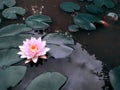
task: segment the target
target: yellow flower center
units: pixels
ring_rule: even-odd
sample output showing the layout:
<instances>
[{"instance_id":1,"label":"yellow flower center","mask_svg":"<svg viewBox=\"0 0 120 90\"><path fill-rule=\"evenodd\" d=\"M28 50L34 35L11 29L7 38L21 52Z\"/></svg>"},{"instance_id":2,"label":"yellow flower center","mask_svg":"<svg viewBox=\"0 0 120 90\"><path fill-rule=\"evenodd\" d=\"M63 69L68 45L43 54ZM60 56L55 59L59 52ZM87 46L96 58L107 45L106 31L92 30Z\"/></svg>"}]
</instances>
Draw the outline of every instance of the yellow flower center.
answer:
<instances>
[{"instance_id":1,"label":"yellow flower center","mask_svg":"<svg viewBox=\"0 0 120 90\"><path fill-rule=\"evenodd\" d=\"M36 45L31 45L30 47L30 51L32 52L36 52L34 51L38 50L38 46Z\"/></svg>"}]
</instances>

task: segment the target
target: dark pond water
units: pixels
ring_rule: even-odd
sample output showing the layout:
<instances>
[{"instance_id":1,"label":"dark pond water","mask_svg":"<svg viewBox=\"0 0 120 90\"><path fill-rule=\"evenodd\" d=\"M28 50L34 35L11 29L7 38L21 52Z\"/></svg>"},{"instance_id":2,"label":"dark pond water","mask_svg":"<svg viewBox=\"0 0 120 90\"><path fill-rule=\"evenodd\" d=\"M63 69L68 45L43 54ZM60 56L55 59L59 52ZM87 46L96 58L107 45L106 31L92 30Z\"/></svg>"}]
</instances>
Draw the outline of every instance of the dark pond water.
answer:
<instances>
[{"instance_id":1,"label":"dark pond water","mask_svg":"<svg viewBox=\"0 0 120 90\"><path fill-rule=\"evenodd\" d=\"M98 26L96 31L89 32L83 31L78 32L76 33L72 33L72 34L76 41L80 42L87 51L91 54L95 54L97 58L104 62L113 66L113 67L120 64L120 41L120 19L118 22L114 22L109 20L108 23L111 25L107 27L102 26ZM60 10L59 6L61 2L68 1L77 2L77 0L29 0L29 2L26 0L17 0L17 5L23 7L27 10L27 15L26 13L25 18L30 15L34 14L35 13L40 13L38 12L42 11L42 13L49 16L53 19L53 23L49 29L50 32L58 31L63 32L68 32L68 27L72 22L72 16L69 14L67 14ZM22 22L23 22L22 18L21 17L16 20L10 20L6 22L6 20L3 20L3 22L0 27L2 27L11 23ZM120 12L120 6L118 3L114 9L106 10L105 13L104 13L98 16L105 18L104 17L107 13L111 11L114 12ZM82 9L81 10L80 12L85 12L84 8L85 8L86 3L81 2L80 4ZM36 12L35 12L31 9L34 8ZM42 9L40 8L45 7ZM115 1L117 0L113 0Z\"/></svg>"},{"instance_id":2,"label":"dark pond water","mask_svg":"<svg viewBox=\"0 0 120 90\"><path fill-rule=\"evenodd\" d=\"M75 33L71 33L74 39L82 45L82 49L83 48L90 54L86 54L90 56L94 54L96 58L94 58L95 62L93 61L94 64L96 61L96 59L99 60L105 64L107 64L107 66L105 66L105 70L109 70L108 71L116 66L120 65L120 20L116 22L115 22L110 19L106 19L105 16L108 12L114 12L118 13L120 9L120 2L119 4L115 3L117 4L115 8L113 9L106 9L106 10L103 14L99 15L98 16L104 19L108 22L109 26L103 26L97 25L97 30L95 31L89 31L91 32L81 30L81 31ZM91 87L90 88L91 84L87 85L89 86L85 88L85 86L79 86L82 84L76 84L76 87L74 84L80 82L79 79L77 82L77 75L81 75L82 70L79 71L79 67L80 67L78 62L74 63L68 63L69 59L67 58L68 59L59 60L57 61L53 59L44 63L43 65L38 65L38 68L35 67L37 66L32 66L33 68L30 69L31 66L29 64L28 67L28 72L24 80L16 87L12 89L15 90L24 90L25 88L32 79L41 73L49 71L58 71L64 74L69 76L70 78L69 82L64 86L62 90L79 90L79 88L83 88L80 90L103 90L99 88L101 87L99 86L103 85L102 81L98 81L99 83L94 87L95 86ZM27 10L27 14L24 17L25 18L30 15L38 13L40 13L40 12L51 17L53 21L53 22L48 30L48 32L53 32L57 31L65 33L66 32L68 32L68 26L72 23L72 19L73 15L71 14L67 14L60 10L59 6L62 2L66 1L79 2L76 0L28 0L15 0L17 1L17 5L22 7L26 9ZM24 22L23 17L19 17L17 20L12 20L6 21L6 19L3 19L3 21L0 27L13 23ZM85 9L85 5L89 3L86 2L83 2L79 3L82 9L81 8L80 12L86 12ZM83 76L84 75L88 74L91 79L93 78L96 80L92 82L93 84L97 82L94 75L93 77L91 73L84 72ZM86 77L81 76L90 82L90 79L88 79ZM99 65L101 64L97 64L97 67L101 68L103 67ZM111 86L109 89L105 89L108 90L112 90ZM74 74L71 75L72 71ZM116 2L117 2L117 0L113 0ZM33 71L34 71L34 73L30 73ZM23 64L23 61L22 63L19 64ZM85 72L87 70L86 68ZM38 70L39 67L39 72ZM34 7L34 11L33 9Z\"/></svg>"}]
</instances>

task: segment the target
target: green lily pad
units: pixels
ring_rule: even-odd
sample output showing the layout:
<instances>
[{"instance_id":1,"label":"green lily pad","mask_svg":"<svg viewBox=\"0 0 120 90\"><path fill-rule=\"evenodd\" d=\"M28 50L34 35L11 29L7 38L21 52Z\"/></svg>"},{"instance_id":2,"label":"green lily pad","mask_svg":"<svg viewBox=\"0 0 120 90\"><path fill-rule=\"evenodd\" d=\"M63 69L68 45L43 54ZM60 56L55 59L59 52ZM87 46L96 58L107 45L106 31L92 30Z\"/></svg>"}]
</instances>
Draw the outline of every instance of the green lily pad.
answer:
<instances>
[{"instance_id":1,"label":"green lily pad","mask_svg":"<svg viewBox=\"0 0 120 90\"><path fill-rule=\"evenodd\" d=\"M7 26L6 26L0 29L0 37L10 36L17 35L21 33L25 33L30 31L33 30L29 27L28 27L24 24L12 24Z\"/></svg>"},{"instance_id":2,"label":"green lily pad","mask_svg":"<svg viewBox=\"0 0 120 90\"><path fill-rule=\"evenodd\" d=\"M52 33L47 35L42 39L45 40L47 43L47 45L50 49L49 54L55 58L63 58L68 57L72 52L73 50L74 49L67 45L74 45L74 40L70 37L69 37L66 35L59 33Z\"/></svg>"},{"instance_id":3,"label":"green lily pad","mask_svg":"<svg viewBox=\"0 0 120 90\"><path fill-rule=\"evenodd\" d=\"M86 8L88 12L96 14L101 13L103 13L104 10L100 7L97 6L93 4L89 4L91 5L87 5Z\"/></svg>"},{"instance_id":4,"label":"green lily pad","mask_svg":"<svg viewBox=\"0 0 120 90\"><path fill-rule=\"evenodd\" d=\"M17 15L15 14L22 15L23 16L26 12L26 10L24 8L20 7L12 7L5 9L2 13L3 17L7 18L8 19L17 19Z\"/></svg>"},{"instance_id":5,"label":"green lily pad","mask_svg":"<svg viewBox=\"0 0 120 90\"><path fill-rule=\"evenodd\" d=\"M10 36L2 37L0 38L0 42L3 42L1 43L0 44L0 49L14 48L16 48L20 45L22 44L23 40L25 40L27 38L31 37L31 35L23 34L25 35L20 35Z\"/></svg>"},{"instance_id":6,"label":"green lily pad","mask_svg":"<svg viewBox=\"0 0 120 90\"><path fill-rule=\"evenodd\" d=\"M48 28L49 27L49 23L53 22L52 21L50 17L45 15L31 15L33 16L29 16L25 21L26 24L30 27L34 29L39 29L44 30Z\"/></svg>"},{"instance_id":7,"label":"green lily pad","mask_svg":"<svg viewBox=\"0 0 120 90\"><path fill-rule=\"evenodd\" d=\"M18 62L22 60L19 56L18 54L17 56L18 50L16 49L2 49L4 50L0 50L0 67L7 66L11 65Z\"/></svg>"},{"instance_id":8,"label":"green lily pad","mask_svg":"<svg viewBox=\"0 0 120 90\"><path fill-rule=\"evenodd\" d=\"M85 13L81 13L83 14L79 14L75 16L74 16L73 20L75 24L79 26L81 28L87 30L95 30L96 28L94 24L95 23L101 23L101 19L100 19L93 15Z\"/></svg>"},{"instance_id":9,"label":"green lily pad","mask_svg":"<svg viewBox=\"0 0 120 90\"><path fill-rule=\"evenodd\" d=\"M120 13L118 13L118 17L120 18Z\"/></svg>"},{"instance_id":10,"label":"green lily pad","mask_svg":"<svg viewBox=\"0 0 120 90\"><path fill-rule=\"evenodd\" d=\"M74 17L74 21L77 21L78 18L79 20L82 19L86 19L92 23L101 23L101 19L100 19L97 17L93 15L85 13L80 13L82 14L79 14L75 16ZM81 22L82 22L82 21L81 20Z\"/></svg>"},{"instance_id":11,"label":"green lily pad","mask_svg":"<svg viewBox=\"0 0 120 90\"><path fill-rule=\"evenodd\" d=\"M2 20L1 19L0 17L0 24Z\"/></svg>"},{"instance_id":12,"label":"green lily pad","mask_svg":"<svg viewBox=\"0 0 120 90\"><path fill-rule=\"evenodd\" d=\"M49 72L45 73L41 75L40 75L33 80L29 85L26 90L58 90L62 87L60 86L64 86L63 85L67 79L66 77L61 74L57 72Z\"/></svg>"},{"instance_id":13,"label":"green lily pad","mask_svg":"<svg viewBox=\"0 0 120 90\"><path fill-rule=\"evenodd\" d=\"M74 44L74 40L70 37L67 36L67 35L60 33L49 33L51 34L47 34L43 39L44 40L49 44L59 44L57 45L62 44L72 44L73 45Z\"/></svg>"},{"instance_id":14,"label":"green lily pad","mask_svg":"<svg viewBox=\"0 0 120 90\"><path fill-rule=\"evenodd\" d=\"M79 26L77 25L71 25L68 27L69 31L74 32L75 32L79 31Z\"/></svg>"},{"instance_id":15,"label":"green lily pad","mask_svg":"<svg viewBox=\"0 0 120 90\"><path fill-rule=\"evenodd\" d=\"M74 12L78 10L80 10L80 6L78 4L71 2L64 2L60 4L60 8L64 11L70 13Z\"/></svg>"},{"instance_id":16,"label":"green lily pad","mask_svg":"<svg viewBox=\"0 0 120 90\"><path fill-rule=\"evenodd\" d=\"M109 74L110 78L110 81L114 89L115 90L119 90L120 88L120 66L118 67L117 67L111 70Z\"/></svg>"},{"instance_id":17,"label":"green lily pad","mask_svg":"<svg viewBox=\"0 0 120 90\"><path fill-rule=\"evenodd\" d=\"M84 0L78 0L81 1L86 1ZM86 0L89 1L94 1L92 0Z\"/></svg>"},{"instance_id":18,"label":"green lily pad","mask_svg":"<svg viewBox=\"0 0 120 90\"><path fill-rule=\"evenodd\" d=\"M115 5L112 0L94 0L94 4L99 7L107 6L105 7L109 8L113 8Z\"/></svg>"},{"instance_id":19,"label":"green lily pad","mask_svg":"<svg viewBox=\"0 0 120 90\"><path fill-rule=\"evenodd\" d=\"M65 58L69 56L70 56L73 51L74 50L70 47L63 45L56 45L54 44L52 45L49 44L46 46L50 48L49 54L55 58Z\"/></svg>"},{"instance_id":20,"label":"green lily pad","mask_svg":"<svg viewBox=\"0 0 120 90\"><path fill-rule=\"evenodd\" d=\"M6 90L10 87L13 87L19 83L23 78L26 72L26 67L22 66L12 66L4 69L0 69L0 90Z\"/></svg>"},{"instance_id":21,"label":"green lily pad","mask_svg":"<svg viewBox=\"0 0 120 90\"><path fill-rule=\"evenodd\" d=\"M8 7L11 7L15 5L16 3L16 1L14 0L0 0L0 10L4 9L4 5Z\"/></svg>"}]
</instances>

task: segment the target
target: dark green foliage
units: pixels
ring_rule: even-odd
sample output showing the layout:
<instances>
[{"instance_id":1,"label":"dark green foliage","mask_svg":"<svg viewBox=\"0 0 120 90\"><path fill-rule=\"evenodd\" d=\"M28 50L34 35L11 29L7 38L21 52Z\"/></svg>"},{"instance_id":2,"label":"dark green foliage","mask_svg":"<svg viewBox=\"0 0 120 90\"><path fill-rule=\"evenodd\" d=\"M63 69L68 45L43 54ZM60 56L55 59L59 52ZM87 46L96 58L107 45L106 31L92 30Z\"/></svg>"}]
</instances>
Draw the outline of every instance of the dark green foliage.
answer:
<instances>
[{"instance_id":1,"label":"dark green foliage","mask_svg":"<svg viewBox=\"0 0 120 90\"><path fill-rule=\"evenodd\" d=\"M89 11L91 13L96 13L94 14L102 13L105 11L100 7L97 6L93 4L88 5L86 7L87 11Z\"/></svg>"},{"instance_id":2,"label":"dark green foliage","mask_svg":"<svg viewBox=\"0 0 120 90\"><path fill-rule=\"evenodd\" d=\"M1 22L1 17L0 19L0 24Z\"/></svg>"},{"instance_id":3,"label":"dark green foliage","mask_svg":"<svg viewBox=\"0 0 120 90\"><path fill-rule=\"evenodd\" d=\"M71 2L64 2L60 4L60 8L64 11L70 13L72 13L78 10L80 10L80 6L78 4Z\"/></svg>"},{"instance_id":4,"label":"dark green foliage","mask_svg":"<svg viewBox=\"0 0 120 90\"><path fill-rule=\"evenodd\" d=\"M15 5L16 3L16 1L14 0L0 0L0 10L4 9L4 5L8 7L11 7Z\"/></svg>"},{"instance_id":5,"label":"dark green foliage","mask_svg":"<svg viewBox=\"0 0 120 90\"><path fill-rule=\"evenodd\" d=\"M2 37L0 38L0 42L1 42L3 43L0 43L0 49L12 48L16 48L20 45L21 45L23 41L27 38L30 38L31 36L32 35L22 34L24 35L20 35L10 36ZM3 42L3 41L4 41L5 42Z\"/></svg>"},{"instance_id":6,"label":"dark green foliage","mask_svg":"<svg viewBox=\"0 0 120 90\"><path fill-rule=\"evenodd\" d=\"M7 18L8 19L17 19L17 15L15 14L22 15L23 16L26 12L26 10L24 8L20 7L12 7L5 9L2 13L3 17Z\"/></svg>"},{"instance_id":7,"label":"dark green foliage","mask_svg":"<svg viewBox=\"0 0 120 90\"><path fill-rule=\"evenodd\" d=\"M77 30L80 28L87 30L95 30L96 28L94 24L95 23L101 23L101 19L100 19L93 15L85 13L80 13L82 14L76 14L78 15L74 16L73 21L75 25L73 25L69 26L69 30L73 32L79 31ZM76 27L76 25L77 25L77 26Z\"/></svg>"},{"instance_id":8,"label":"dark green foliage","mask_svg":"<svg viewBox=\"0 0 120 90\"><path fill-rule=\"evenodd\" d=\"M26 90L59 90L62 85L64 84L67 79L66 77L61 74L57 72L48 72L43 74L42 74L35 78L30 84L27 88Z\"/></svg>"},{"instance_id":9,"label":"dark green foliage","mask_svg":"<svg viewBox=\"0 0 120 90\"><path fill-rule=\"evenodd\" d=\"M114 89L115 90L120 90L120 66L118 67L116 67L110 71L109 75L110 77L110 81Z\"/></svg>"},{"instance_id":10,"label":"dark green foliage","mask_svg":"<svg viewBox=\"0 0 120 90\"><path fill-rule=\"evenodd\" d=\"M94 0L94 4L99 7L103 7L104 6L108 8L113 8L115 5L112 0Z\"/></svg>"},{"instance_id":11,"label":"dark green foliage","mask_svg":"<svg viewBox=\"0 0 120 90\"><path fill-rule=\"evenodd\" d=\"M17 55L18 51L17 49L2 49L4 50L0 50L0 57L1 55L0 60L0 67L11 65L20 61L21 61L21 58Z\"/></svg>"},{"instance_id":12,"label":"dark green foliage","mask_svg":"<svg viewBox=\"0 0 120 90\"><path fill-rule=\"evenodd\" d=\"M49 54L50 52L50 55L56 58L64 58L68 56L72 53L73 49L70 47L66 45L74 45L74 40L70 37L69 37L66 35L58 33L52 33L47 35L42 39L45 40L47 43L47 45L50 49Z\"/></svg>"},{"instance_id":13,"label":"dark green foliage","mask_svg":"<svg viewBox=\"0 0 120 90\"><path fill-rule=\"evenodd\" d=\"M78 0L81 1L94 1L92 0Z\"/></svg>"},{"instance_id":14,"label":"dark green foliage","mask_svg":"<svg viewBox=\"0 0 120 90\"><path fill-rule=\"evenodd\" d=\"M22 66L12 66L4 69L0 69L0 90L6 90L10 87L14 87L16 85L22 80L24 76L26 71L26 67Z\"/></svg>"},{"instance_id":15,"label":"dark green foliage","mask_svg":"<svg viewBox=\"0 0 120 90\"><path fill-rule=\"evenodd\" d=\"M31 31L32 29L24 24L18 24L20 23L16 24L12 24L4 27L0 29L0 37L11 36L17 35L20 34L25 34L27 32Z\"/></svg>"},{"instance_id":16,"label":"dark green foliage","mask_svg":"<svg viewBox=\"0 0 120 90\"><path fill-rule=\"evenodd\" d=\"M69 31L74 32L80 31L79 30L79 26L77 25L73 25L75 24L71 25L68 27Z\"/></svg>"},{"instance_id":17,"label":"dark green foliage","mask_svg":"<svg viewBox=\"0 0 120 90\"><path fill-rule=\"evenodd\" d=\"M49 27L49 23L53 22L52 21L50 17L45 15L31 15L33 16L29 16L25 21L26 24L30 27L34 29L38 29L43 30L47 29Z\"/></svg>"}]
</instances>

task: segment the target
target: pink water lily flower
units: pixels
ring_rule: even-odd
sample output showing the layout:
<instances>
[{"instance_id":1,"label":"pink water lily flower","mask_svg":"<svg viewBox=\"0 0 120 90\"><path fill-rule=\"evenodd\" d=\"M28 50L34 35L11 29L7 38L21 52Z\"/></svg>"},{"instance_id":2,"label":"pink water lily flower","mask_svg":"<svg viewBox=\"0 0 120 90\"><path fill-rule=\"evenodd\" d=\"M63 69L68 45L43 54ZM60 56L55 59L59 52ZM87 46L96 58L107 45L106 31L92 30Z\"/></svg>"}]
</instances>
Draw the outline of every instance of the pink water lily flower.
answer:
<instances>
[{"instance_id":1,"label":"pink water lily flower","mask_svg":"<svg viewBox=\"0 0 120 90\"><path fill-rule=\"evenodd\" d=\"M30 38L32 39L26 39L26 41L23 41L23 45L19 46L20 50L20 52L16 53L22 56L20 57L23 58L27 58L27 61L26 59L25 63L29 63L30 61L34 61L32 62L36 63L39 57L40 58L46 59L48 57L45 56L46 54L50 49L47 47L46 46L46 41L42 41L41 38L41 37L37 39L33 37Z\"/></svg>"}]
</instances>

